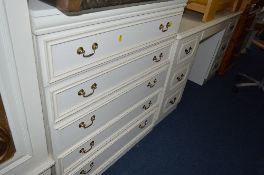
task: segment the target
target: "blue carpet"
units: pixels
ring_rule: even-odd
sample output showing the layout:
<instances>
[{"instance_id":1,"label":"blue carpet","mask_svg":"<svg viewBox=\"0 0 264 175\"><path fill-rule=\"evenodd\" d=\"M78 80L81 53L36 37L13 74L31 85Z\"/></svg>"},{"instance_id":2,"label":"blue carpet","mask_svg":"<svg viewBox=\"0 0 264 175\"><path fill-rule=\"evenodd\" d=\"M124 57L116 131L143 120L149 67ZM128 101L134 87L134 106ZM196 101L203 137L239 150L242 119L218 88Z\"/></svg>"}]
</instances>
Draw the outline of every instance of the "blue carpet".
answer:
<instances>
[{"instance_id":1,"label":"blue carpet","mask_svg":"<svg viewBox=\"0 0 264 175\"><path fill-rule=\"evenodd\" d=\"M264 93L255 88L249 88L241 89L238 94L231 91L236 73L240 71L248 73L258 78L264 76L264 51L256 48L252 47L246 55L242 55L236 65L223 77L216 76L208 82L202 87L191 82L188 82L181 102L176 110L154 128L155 129L105 172L104 175L264 175Z\"/></svg>"}]
</instances>

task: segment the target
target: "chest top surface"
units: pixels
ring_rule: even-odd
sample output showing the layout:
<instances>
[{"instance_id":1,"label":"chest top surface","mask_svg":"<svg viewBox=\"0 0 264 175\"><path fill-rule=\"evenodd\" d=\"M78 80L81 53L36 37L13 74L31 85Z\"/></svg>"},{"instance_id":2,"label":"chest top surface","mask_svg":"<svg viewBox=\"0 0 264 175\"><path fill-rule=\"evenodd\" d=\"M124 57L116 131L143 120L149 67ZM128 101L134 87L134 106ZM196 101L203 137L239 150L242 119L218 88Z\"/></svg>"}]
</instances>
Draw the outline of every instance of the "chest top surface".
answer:
<instances>
[{"instance_id":1,"label":"chest top surface","mask_svg":"<svg viewBox=\"0 0 264 175\"><path fill-rule=\"evenodd\" d=\"M31 19L31 23L34 35L41 35L54 32L85 26L113 21L116 21L122 19L127 19L132 17L141 16L157 13L163 13L170 12L174 10L176 13L180 11L179 8L182 11L186 4L187 0L162 0L150 1L141 3L131 4L119 6L99 8L90 10L89 13L77 16L67 16L60 11L56 8L52 6L38 0L29 0L29 8Z\"/></svg>"}]
</instances>

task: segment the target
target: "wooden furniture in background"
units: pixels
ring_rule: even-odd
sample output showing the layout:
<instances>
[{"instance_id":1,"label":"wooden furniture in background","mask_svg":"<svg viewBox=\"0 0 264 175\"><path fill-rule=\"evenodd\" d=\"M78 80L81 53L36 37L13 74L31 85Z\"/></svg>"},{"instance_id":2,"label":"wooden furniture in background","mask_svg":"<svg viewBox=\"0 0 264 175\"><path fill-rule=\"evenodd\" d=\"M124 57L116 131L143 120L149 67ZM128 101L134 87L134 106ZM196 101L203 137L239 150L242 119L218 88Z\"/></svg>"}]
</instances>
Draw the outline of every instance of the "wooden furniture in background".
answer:
<instances>
[{"instance_id":1,"label":"wooden furniture in background","mask_svg":"<svg viewBox=\"0 0 264 175\"><path fill-rule=\"evenodd\" d=\"M240 0L220 0L222 1L216 0L189 0L187 5L187 9L199 12L204 14L202 21L205 22L207 22L213 19L217 11L219 11L227 9L233 12L237 11L238 7L240 4Z\"/></svg>"},{"instance_id":2,"label":"wooden furniture in background","mask_svg":"<svg viewBox=\"0 0 264 175\"><path fill-rule=\"evenodd\" d=\"M251 7L252 4L255 4L260 2L260 0L242 0L240 7L240 11L244 11Z\"/></svg>"},{"instance_id":3,"label":"wooden furniture in background","mask_svg":"<svg viewBox=\"0 0 264 175\"><path fill-rule=\"evenodd\" d=\"M243 0L240 9L244 10L241 16L233 34L231 38L231 40L228 46L221 64L219 69L218 70L218 74L223 76L226 72L231 66L233 61L236 57L236 55L239 55L243 41L244 41L249 29L254 21L257 12L260 7L256 9L256 5L254 9L254 4L260 3L261 4L263 2L254 0L253 1L245 0ZM263 5L264 4L260 5L263 6Z\"/></svg>"}]
</instances>

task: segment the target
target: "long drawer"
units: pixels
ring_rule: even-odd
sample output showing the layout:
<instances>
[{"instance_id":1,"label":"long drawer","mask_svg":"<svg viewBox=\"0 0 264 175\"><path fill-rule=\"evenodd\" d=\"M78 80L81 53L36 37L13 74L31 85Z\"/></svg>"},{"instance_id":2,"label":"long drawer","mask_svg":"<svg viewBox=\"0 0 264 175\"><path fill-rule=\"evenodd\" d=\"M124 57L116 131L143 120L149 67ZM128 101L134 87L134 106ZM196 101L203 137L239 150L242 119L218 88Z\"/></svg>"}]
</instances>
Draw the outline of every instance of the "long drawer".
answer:
<instances>
[{"instance_id":1,"label":"long drawer","mask_svg":"<svg viewBox=\"0 0 264 175\"><path fill-rule=\"evenodd\" d=\"M122 128L126 128L127 126L130 122L141 114L150 111L157 106L157 103L159 95L159 91L158 91L141 101L124 112L116 117L112 120L111 120L109 125L106 129L102 130L102 129L97 132L96 131L96 135L92 134L92 137L87 140L79 145L78 145L74 147L78 147L72 151L67 152L59 157L63 157L61 159L61 167L67 171L66 169L71 166L77 163L74 162L79 162L88 157L103 146L104 145L113 137L112 135Z\"/></svg>"},{"instance_id":2,"label":"long drawer","mask_svg":"<svg viewBox=\"0 0 264 175\"><path fill-rule=\"evenodd\" d=\"M55 152L59 153L67 149L84 138L93 133L99 132L111 122L113 122L113 119L129 108L158 90L163 87L167 72L167 70L163 70L162 72L152 75L148 80L143 82L135 87L132 87L132 89L128 89L122 96L117 97L99 108L91 110L82 117L82 118L62 129L53 129L54 133L54 137L53 138L54 142L53 144L53 148ZM145 108L154 105L157 100L155 96L153 99L149 101L145 104ZM90 126L85 128L81 127L80 129L80 125ZM140 110L144 111L143 106ZM149 86L151 83L151 87Z\"/></svg>"},{"instance_id":3,"label":"long drawer","mask_svg":"<svg viewBox=\"0 0 264 175\"><path fill-rule=\"evenodd\" d=\"M102 149L98 155L96 155L90 159L87 160L88 164L82 165L66 175L75 175L86 174L90 175L99 173L105 166L110 163L111 159L113 160L114 158L115 157L122 153L122 152L127 151L127 147L137 141L139 141L137 137L149 131L152 127L151 127L153 122L154 114L152 113L143 118L140 119L136 124L129 128L125 131L117 138L111 142L109 147Z\"/></svg>"},{"instance_id":4,"label":"long drawer","mask_svg":"<svg viewBox=\"0 0 264 175\"><path fill-rule=\"evenodd\" d=\"M44 62L49 61L45 64L47 70L50 82L56 79L57 80L60 76L64 77L64 74L68 76L84 70L84 68L101 64L110 57L114 55L119 53L124 52L138 45L151 41L176 33L179 27L181 16L180 14L147 22L121 28L105 32L91 32L84 34L80 35L79 38L75 36L71 38L71 37L60 39L53 41L47 50L48 51L47 58L42 58Z\"/></svg>"},{"instance_id":5,"label":"long drawer","mask_svg":"<svg viewBox=\"0 0 264 175\"><path fill-rule=\"evenodd\" d=\"M124 86L127 82L146 70L150 70L153 66L157 66L161 63L168 59L170 51L170 46L168 46L155 52L144 56L129 63L125 65L119 67L113 70L105 71L93 78L87 79L65 87L57 90L53 90L52 94L53 98L52 97L53 103L57 106L54 108L55 116L55 120L59 121L59 120L64 118L70 115L79 109L83 108L83 107L93 103L94 101L99 99L113 91Z\"/></svg>"}]
</instances>

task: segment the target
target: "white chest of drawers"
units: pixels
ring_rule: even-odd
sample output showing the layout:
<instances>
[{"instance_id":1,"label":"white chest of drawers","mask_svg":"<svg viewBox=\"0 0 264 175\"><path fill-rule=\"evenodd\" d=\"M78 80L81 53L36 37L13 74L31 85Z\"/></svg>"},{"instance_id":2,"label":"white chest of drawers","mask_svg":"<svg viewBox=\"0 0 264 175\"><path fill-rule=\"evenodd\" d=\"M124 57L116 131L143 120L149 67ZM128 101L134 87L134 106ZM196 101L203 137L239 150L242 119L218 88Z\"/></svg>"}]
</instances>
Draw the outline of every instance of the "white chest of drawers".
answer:
<instances>
[{"instance_id":1,"label":"white chest of drawers","mask_svg":"<svg viewBox=\"0 0 264 175\"><path fill-rule=\"evenodd\" d=\"M172 0L170 1L158 1L147 4L117 9L91 13L85 15L69 17L64 15L56 9L38 1L31 1L31 19L39 71L39 82L42 88L42 101L44 110L51 151L56 162L56 174L100 174L116 160L150 131L158 117L161 107L161 103L165 90L165 85L172 56L175 51L174 43L186 1L182 0ZM183 69L173 78L175 82L180 74L187 74L188 69ZM182 52L192 52L192 43L184 43L189 50Z\"/></svg>"}]
</instances>

